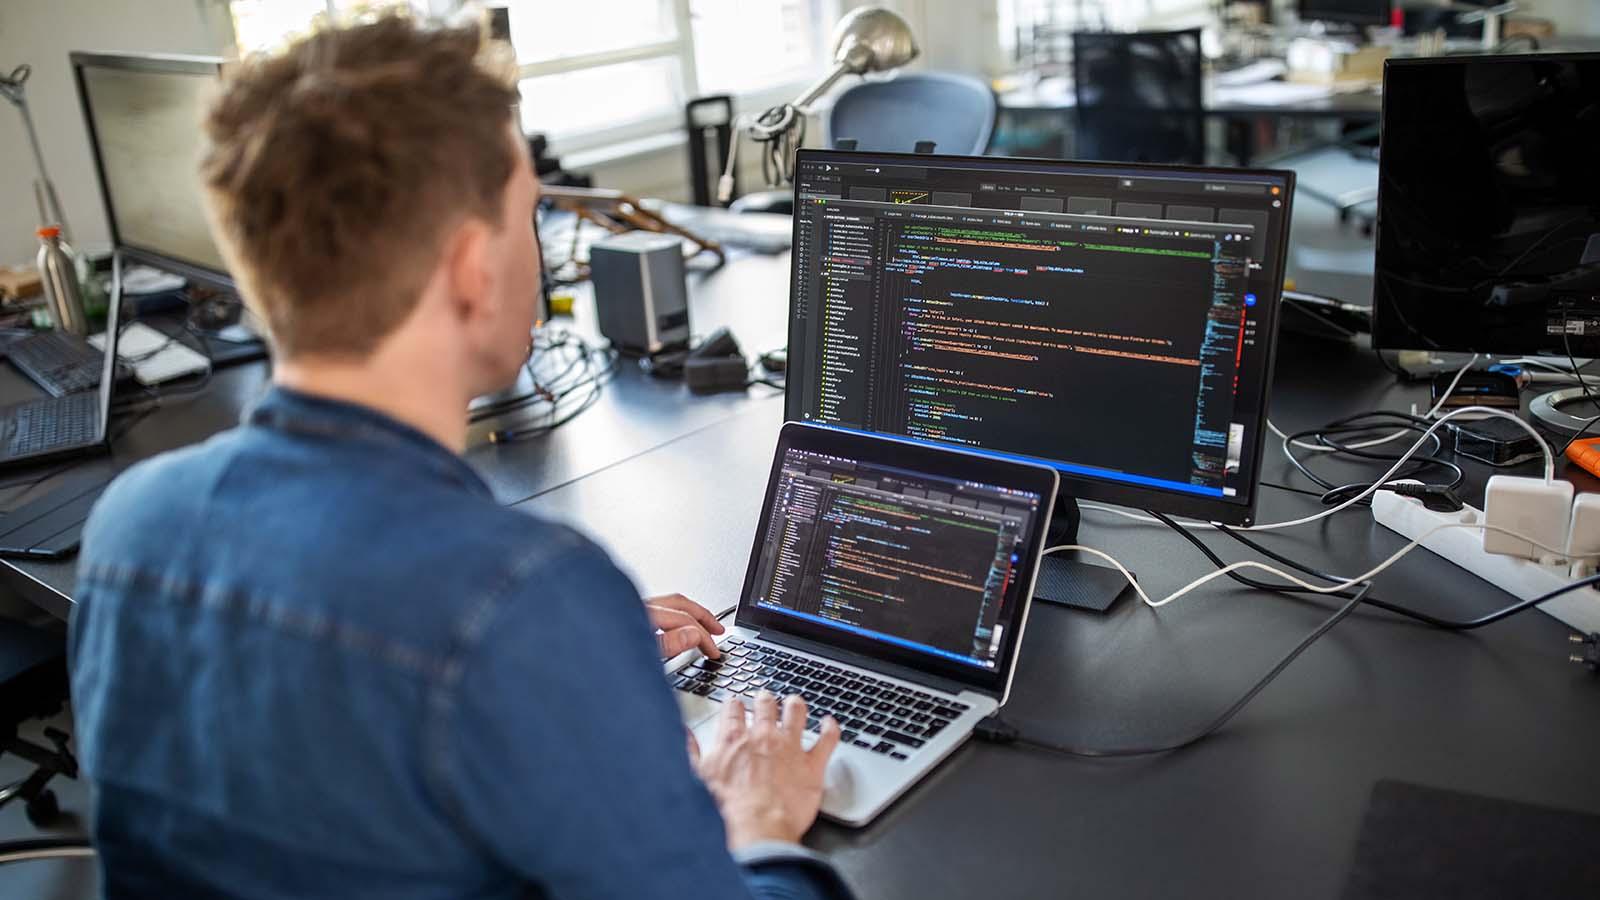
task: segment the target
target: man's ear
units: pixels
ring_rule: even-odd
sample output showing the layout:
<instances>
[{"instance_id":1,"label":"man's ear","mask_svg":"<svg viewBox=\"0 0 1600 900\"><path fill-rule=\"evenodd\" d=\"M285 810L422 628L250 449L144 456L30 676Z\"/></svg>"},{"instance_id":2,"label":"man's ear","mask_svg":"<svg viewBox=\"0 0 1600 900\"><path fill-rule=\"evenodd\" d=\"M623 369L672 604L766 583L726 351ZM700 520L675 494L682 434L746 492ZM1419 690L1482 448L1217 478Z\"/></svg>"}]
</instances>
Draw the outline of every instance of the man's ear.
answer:
<instances>
[{"instance_id":1,"label":"man's ear","mask_svg":"<svg viewBox=\"0 0 1600 900\"><path fill-rule=\"evenodd\" d=\"M494 296L489 256L492 234L488 224L469 218L455 228L447 240L443 260L446 270L450 307L462 322L466 322L492 315Z\"/></svg>"}]
</instances>

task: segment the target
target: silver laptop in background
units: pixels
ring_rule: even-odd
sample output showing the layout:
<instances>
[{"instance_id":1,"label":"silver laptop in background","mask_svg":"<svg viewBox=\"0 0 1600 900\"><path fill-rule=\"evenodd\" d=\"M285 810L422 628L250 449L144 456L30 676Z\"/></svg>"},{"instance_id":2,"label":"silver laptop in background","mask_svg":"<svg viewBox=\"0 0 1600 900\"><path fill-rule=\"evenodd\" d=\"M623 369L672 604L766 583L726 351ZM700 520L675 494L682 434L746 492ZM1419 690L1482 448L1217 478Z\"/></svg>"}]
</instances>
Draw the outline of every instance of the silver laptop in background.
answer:
<instances>
[{"instance_id":1,"label":"silver laptop in background","mask_svg":"<svg viewBox=\"0 0 1600 900\"><path fill-rule=\"evenodd\" d=\"M760 691L802 695L808 706L807 747L816 740L822 715L833 715L845 737L830 763L821 814L846 825L864 826L966 740L978 722L1003 706L1008 697L1058 479L1054 470L1029 463L835 429L790 423L783 427L734 625L721 640L723 658L712 661L695 652L667 664L686 724L703 746L711 746L724 702L748 702Z\"/></svg>"}]
</instances>

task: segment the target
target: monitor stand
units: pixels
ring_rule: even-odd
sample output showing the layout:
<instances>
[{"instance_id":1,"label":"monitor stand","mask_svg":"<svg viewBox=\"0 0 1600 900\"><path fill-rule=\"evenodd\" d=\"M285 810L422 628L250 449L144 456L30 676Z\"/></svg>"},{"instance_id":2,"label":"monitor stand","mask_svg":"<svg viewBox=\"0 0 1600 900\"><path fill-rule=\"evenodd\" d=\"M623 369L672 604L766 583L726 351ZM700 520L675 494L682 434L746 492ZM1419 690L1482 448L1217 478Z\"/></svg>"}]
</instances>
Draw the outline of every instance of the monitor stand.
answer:
<instances>
[{"instance_id":1,"label":"monitor stand","mask_svg":"<svg viewBox=\"0 0 1600 900\"><path fill-rule=\"evenodd\" d=\"M1077 609L1103 613L1109 611L1120 597L1132 591L1129 581L1116 569L1065 558L1057 553L1042 558L1034 590L1034 599ZM1076 498L1068 495L1058 495L1046 539L1046 547L1077 543L1081 514Z\"/></svg>"}]
</instances>

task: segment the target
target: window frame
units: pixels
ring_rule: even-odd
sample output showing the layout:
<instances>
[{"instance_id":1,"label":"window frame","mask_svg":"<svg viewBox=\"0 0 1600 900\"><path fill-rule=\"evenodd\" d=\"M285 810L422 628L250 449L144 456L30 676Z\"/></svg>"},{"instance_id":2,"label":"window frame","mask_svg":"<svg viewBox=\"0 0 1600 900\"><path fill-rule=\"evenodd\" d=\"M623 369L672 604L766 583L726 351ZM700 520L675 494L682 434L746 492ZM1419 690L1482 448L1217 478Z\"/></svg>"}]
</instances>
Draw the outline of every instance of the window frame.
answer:
<instances>
[{"instance_id":1,"label":"window frame","mask_svg":"<svg viewBox=\"0 0 1600 900\"><path fill-rule=\"evenodd\" d=\"M518 81L576 72L612 65L664 59L675 61L677 68L676 94L685 99L703 95L700 84L693 27L692 0L656 0L669 10L675 33L673 38L594 52L518 63ZM550 135L553 152L580 155L612 146L668 136L684 131L684 114L681 107L617 125ZM755 112L793 99L823 73L826 62L826 27L839 16L840 0L801 0L810 6L818 29L814 74L734 95L736 111L742 114ZM407 0L412 7L433 16L448 17L471 0ZM230 42L237 46L237 37L233 31L232 2L225 3L231 10L226 19L230 33ZM322 0L329 17L338 15L336 0Z\"/></svg>"},{"instance_id":2,"label":"window frame","mask_svg":"<svg viewBox=\"0 0 1600 900\"><path fill-rule=\"evenodd\" d=\"M610 65L660 59L674 59L677 64L680 96L686 99L703 95L699 80L690 0L657 0L671 9L675 36L666 40L608 50L518 64L518 81L544 76L562 74ZM679 108L623 124L550 136L553 152L567 154L583 153L614 145L682 132L685 127L683 110ZM813 78L791 79L775 85L734 95L736 114L753 112L791 100L823 73L826 39L819 28L819 44L817 48L817 72ZM823 26L837 19L839 0L803 0L812 6L818 26Z\"/></svg>"}]
</instances>

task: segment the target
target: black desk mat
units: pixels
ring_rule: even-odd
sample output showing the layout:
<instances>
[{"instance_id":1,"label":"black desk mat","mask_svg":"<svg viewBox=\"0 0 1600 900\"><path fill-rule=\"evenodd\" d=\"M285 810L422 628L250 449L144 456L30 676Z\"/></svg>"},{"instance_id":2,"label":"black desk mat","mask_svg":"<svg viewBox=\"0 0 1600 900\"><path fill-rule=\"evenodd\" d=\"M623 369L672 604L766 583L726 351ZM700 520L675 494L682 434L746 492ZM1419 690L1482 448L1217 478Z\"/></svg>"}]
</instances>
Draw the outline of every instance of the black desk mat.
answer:
<instances>
[{"instance_id":1,"label":"black desk mat","mask_svg":"<svg viewBox=\"0 0 1600 900\"><path fill-rule=\"evenodd\" d=\"M1384 779L1373 787L1344 894L1345 900L1397 900L1401 898L1451 898L1455 900L1503 900L1525 898L1590 900L1600 895L1600 817Z\"/></svg>"}]
</instances>

